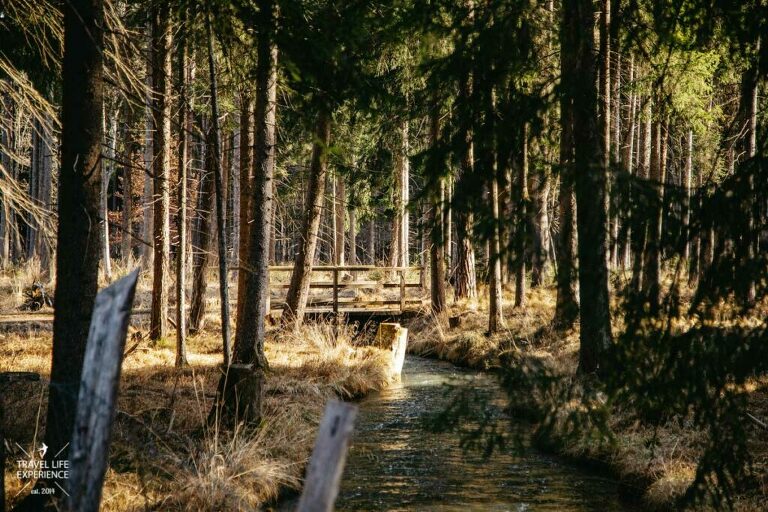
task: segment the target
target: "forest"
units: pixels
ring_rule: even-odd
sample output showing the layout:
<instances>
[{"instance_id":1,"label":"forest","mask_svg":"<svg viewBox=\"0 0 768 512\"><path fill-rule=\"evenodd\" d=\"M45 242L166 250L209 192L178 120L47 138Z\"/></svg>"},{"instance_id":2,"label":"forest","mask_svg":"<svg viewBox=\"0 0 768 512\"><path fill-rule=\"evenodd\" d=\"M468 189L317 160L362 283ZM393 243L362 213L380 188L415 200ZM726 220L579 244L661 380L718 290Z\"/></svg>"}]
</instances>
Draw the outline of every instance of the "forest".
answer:
<instances>
[{"instance_id":1,"label":"forest","mask_svg":"<svg viewBox=\"0 0 768 512\"><path fill-rule=\"evenodd\" d=\"M766 110L768 0L1 0L0 22L0 511L171 510L540 510L545 511L768 510L768 116Z\"/></svg>"}]
</instances>

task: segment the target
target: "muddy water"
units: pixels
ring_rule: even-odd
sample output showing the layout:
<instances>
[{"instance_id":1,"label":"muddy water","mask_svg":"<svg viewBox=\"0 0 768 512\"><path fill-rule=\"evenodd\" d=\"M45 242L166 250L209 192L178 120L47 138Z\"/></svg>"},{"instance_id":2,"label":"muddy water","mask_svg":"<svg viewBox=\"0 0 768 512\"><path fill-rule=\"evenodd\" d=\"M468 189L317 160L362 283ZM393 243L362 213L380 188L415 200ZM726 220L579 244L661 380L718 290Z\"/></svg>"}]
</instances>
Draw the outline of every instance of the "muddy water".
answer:
<instances>
[{"instance_id":1,"label":"muddy water","mask_svg":"<svg viewBox=\"0 0 768 512\"><path fill-rule=\"evenodd\" d=\"M422 419L431 412L442 409L450 398L445 391L445 383L482 389L500 397L501 393L493 379L485 374L457 368L447 363L408 356L400 383L362 401L337 503L336 510L351 511L373 510L410 511L549 511L566 512L631 510L620 503L615 482L527 448L521 451L505 450L484 461L480 453L462 451L457 434L434 434L425 430ZM490 404L502 415L502 399ZM531 428L522 424L510 428Z\"/></svg>"}]
</instances>

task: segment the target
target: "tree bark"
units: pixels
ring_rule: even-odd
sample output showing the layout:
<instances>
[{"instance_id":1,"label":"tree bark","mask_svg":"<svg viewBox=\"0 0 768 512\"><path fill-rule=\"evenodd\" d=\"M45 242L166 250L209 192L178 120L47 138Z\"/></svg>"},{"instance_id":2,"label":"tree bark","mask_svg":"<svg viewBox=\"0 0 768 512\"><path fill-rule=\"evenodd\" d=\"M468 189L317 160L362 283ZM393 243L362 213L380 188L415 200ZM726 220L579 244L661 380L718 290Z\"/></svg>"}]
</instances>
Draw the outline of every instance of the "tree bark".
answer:
<instances>
[{"instance_id":1,"label":"tree bark","mask_svg":"<svg viewBox=\"0 0 768 512\"><path fill-rule=\"evenodd\" d=\"M240 150L239 154L240 164L240 170L239 230L240 244L238 250L238 271L237 304L236 317L238 325L243 317L244 311L247 272L245 268L249 263L250 231L253 221L251 205L253 167L254 163L253 158L254 132L251 124L253 111L253 102L249 91L243 91L240 98Z\"/></svg>"},{"instance_id":2,"label":"tree bark","mask_svg":"<svg viewBox=\"0 0 768 512\"><path fill-rule=\"evenodd\" d=\"M649 218L645 256L645 266L643 274L643 282L644 296L648 303L652 314L657 313L660 306L661 295L661 252L660 248L662 231L663 203L663 189L665 182L664 168L662 154L663 149L662 136L662 123L655 119L652 126L652 142L649 180L654 195Z\"/></svg>"},{"instance_id":3,"label":"tree bark","mask_svg":"<svg viewBox=\"0 0 768 512\"><path fill-rule=\"evenodd\" d=\"M154 253L153 218L154 207L153 188L154 179L153 162L154 158L153 135L154 130L153 101L153 57L147 60L146 73L146 86L144 132L144 151L143 156L144 170L142 207L143 211L142 239L147 243L141 245L141 252L142 268L147 269L152 266ZM149 53L152 54L153 48L151 12L147 30L150 34Z\"/></svg>"},{"instance_id":4,"label":"tree bark","mask_svg":"<svg viewBox=\"0 0 768 512\"><path fill-rule=\"evenodd\" d=\"M250 188L252 193L248 202L250 206L249 218L253 219L248 230L248 238L242 241L248 245L246 252L248 258L241 270L244 286L243 301L237 321L234 359L235 363L252 365L255 370L267 369L268 365L264 351L265 335L265 318L269 313L269 263L271 239L270 219L274 205L273 192L273 178L276 149L276 114L277 68L278 50L274 38L274 26L276 22L276 5L270 1L263 12L261 37L257 38L257 52L258 60L256 80L256 96L254 133L254 178ZM249 420L260 418L261 410L253 406Z\"/></svg>"},{"instance_id":5,"label":"tree bark","mask_svg":"<svg viewBox=\"0 0 768 512\"><path fill-rule=\"evenodd\" d=\"M333 264L339 266L345 265L345 221L346 199L346 190L344 178L336 172L334 177L335 181L335 189L334 212L331 212L334 217L334 253Z\"/></svg>"},{"instance_id":6,"label":"tree bark","mask_svg":"<svg viewBox=\"0 0 768 512\"><path fill-rule=\"evenodd\" d=\"M446 289L445 282L446 274L444 252L444 226L442 198L444 194L444 185L443 180L439 178L438 190L432 194L430 224L431 239L430 250L431 307L434 314L440 314L446 309ZM440 126L439 121L439 109L435 104L430 115L430 142L432 147L436 148L439 141ZM438 173L438 161L436 156L432 156L431 164L436 177Z\"/></svg>"},{"instance_id":7,"label":"tree bark","mask_svg":"<svg viewBox=\"0 0 768 512\"><path fill-rule=\"evenodd\" d=\"M186 320L186 291L187 235L188 155L187 134L190 130L187 94L187 45L185 34L187 27L187 13L186 8L181 8L179 24L180 28L180 38L177 49L177 63L179 103L178 120L178 209L177 222L178 242L176 258L176 353L175 366L180 367L188 365L186 338L187 333Z\"/></svg>"},{"instance_id":8,"label":"tree bark","mask_svg":"<svg viewBox=\"0 0 768 512\"><path fill-rule=\"evenodd\" d=\"M213 36L210 17L212 13L206 12L206 25L208 52L208 64L211 100L211 109L213 140L212 148L213 153L216 213L216 224L218 236L219 278L222 334L222 342L223 362L225 367L229 366L231 357L230 336L230 311L228 279L226 212L226 199L225 195L226 187L223 176L221 146L221 130L219 122L217 79L215 69L213 49Z\"/></svg>"},{"instance_id":9,"label":"tree bark","mask_svg":"<svg viewBox=\"0 0 768 512\"><path fill-rule=\"evenodd\" d=\"M166 338L168 329L168 286L170 239L170 228L169 223L170 203L169 188L171 145L171 93L170 89L171 71L171 43L170 6L165 3L159 3L152 8L152 31L153 87L154 91L153 104L153 163L154 257L152 299L150 329L150 338L154 340Z\"/></svg>"},{"instance_id":10,"label":"tree bark","mask_svg":"<svg viewBox=\"0 0 768 512\"><path fill-rule=\"evenodd\" d=\"M560 40L561 52L560 62L562 93L560 97L560 113L561 135L559 150L560 184L558 203L559 222L560 226L558 243L556 247L557 268L556 283L557 293L554 323L558 328L566 329L572 327L579 315L577 262L576 215L574 188L574 116L573 98L570 92L573 86L572 81L575 77L575 22L564 18L561 22ZM568 10L567 4L564 8L563 16L574 14L572 9Z\"/></svg>"},{"instance_id":11,"label":"tree bark","mask_svg":"<svg viewBox=\"0 0 768 512\"><path fill-rule=\"evenodd\" d=\"M121 229L122 233L121 240L121 258L124 265L131 260L133 245L133 229L132 225L133 193L132 168L133 157L137 152L136 141L132 138L124 144L124 148L123 159L125 162L122 169L122 196ZM127 127L124 125L121 131L124 138L127 136Z\"/></svg>"},{"instance_id":12,"label":"tree bark","mask_svg":"<svg viewBox=\"0 0 768 512\"><path fill-rule=\"evenodd\" d=\"M330 143L330 134L331 118L326 106L317 115L315 139L313 146L312 158L301 240L292 275L281 322L284 327L290 326L297 328L301 325L309 293L310 275L317 243L318 230L322 213L327 166L328 147Z\"/></svg>"},{"instance_id":13,"label":"tree bark","mask_svg":"<svg viewBox=\"0 0 768 512\"><path fill-rule=\"evenodd\" d=\"M105 128L105 144L107 151L104 164L102 168L103 175L102 180L100 212L100 224L102 235L103 265L104 273L108 283L112 278L112 272L110 242L109 215L108 200L110 182L114 173L114 165L116 150L117 126L117 120L119 112L119 108L115 104L114 112L110 113L105 107L104 111L103 122L109 121L109 125L108 132Z\"/></svg>"},{"instance_id":14,"label":"tree bark","mask_svg":"<svg viewBox=\"0 0 768 512\"><path fill-rule=\"evenodd\" d=\"M195 232L197 241L197 248L193 255L193 287L190 302L189 327L190 332L195 333L200 332L204 326L206 304L205 300L207 288L206 272L210 261L210 255L213 245L212 221L214 186L213 170L215 163L212 148L212 130L208 129L204 152L204 168L201 174L197 202L197 219Z\"/></svg>"},{"instance_id":15,"label":"tree bark","mask_svg":"<svg viewBox=\"0 0 768 512\"><path fill-rule=\"evenodd\" d=\"M517 234L516 255L518 259L516 269L515 307L519 308L525 306L526 282L526 229L528 220L527 207L529 199L528 190L528 170L529 164L528 123L524 123L522 129L522 136L521 161L517 178L517 189L518 217L519 215ZM500 242L497 250L500 250ZM499 200L495 197L493 200ZM498 214L494 215L498 218Z\"/></svg>"},{"instance_id":16,"label":"tree bark","mask_svg":"<svg viewBox=\"0 0 768 512\"><path fill-rule=\"evenodd\" d=\"M76 409L76 402L91 317L97 292L100 249L99 232L91 227L98 225L100 196L103 92L103 43L104 9L102 0L72 0L63 4L64 20L64 41L61 155L58 201L59 220L57 240L55 308L53 331L53 351L45 439L48 457L67 458L67 445L71 439Z\"/></svg>"},{"instance_id":17,"label":"tree bark","mask_svg":"<svg viewBox=\"0 0 768 512\"><path fill-rule=\"evenodd\" d=\"M598 76L597 64L594 59L594 28L595 18L594 5L591 0L566 0L563 19L564 28L569 29L568 24L574 24L575 55L574 74L567 79L568 87L566 91L573 103L575 155L575 189L578 212L577 224L578 234L580 309L580 341L579 370L583 373L591 373L601 370L600 362L602 354L611 342L610 310L607 260L608 238L607 188L608 158L605 138L607 133L601 120L601 107L595 86Z\"/></svg>"}]
</instances>

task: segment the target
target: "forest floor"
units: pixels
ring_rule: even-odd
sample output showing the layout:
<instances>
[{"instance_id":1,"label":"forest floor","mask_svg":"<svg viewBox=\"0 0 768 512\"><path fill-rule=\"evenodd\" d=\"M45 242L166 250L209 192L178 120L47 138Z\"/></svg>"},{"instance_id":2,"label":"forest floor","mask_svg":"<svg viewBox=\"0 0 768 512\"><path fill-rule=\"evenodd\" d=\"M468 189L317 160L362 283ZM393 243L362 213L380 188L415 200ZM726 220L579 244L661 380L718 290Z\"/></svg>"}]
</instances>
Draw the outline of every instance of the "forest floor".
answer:
<instances>
[{"instance_id":1,"label":"forest floor","mask_svg":"<svg viewBox=\"0 0 768 512\"><path fill-rule=\"evenodd\" d=\"M325 402L333 397L352 399L385 387L391 379L389 352L357 343L352 328L342 328L336 337L330 324L314 324L291 334L269 331L266 352L270 365L264 390L263 423L258 430L241 429L230 433L208 423L207 417L212 406L220 373L221 353L220 324L211 316L203 334L189 338L189 366L183 369L174 368L175 338L152 343L142 336L142 330L131 327L127 344L116 420L101 510L254 510L270 505L284 490L299 489ZM0 371L32 371L41 374L41 382L15 384L1 393L5 409L5 433L9 450L5 471L7 496L11 505L23 497L23 483L16 478L13 461L21 456L20 446L28 451L39 444L44 427L51 348L51 333L21 334L8 332L0 334ZM19 289L3 289L3 284L29 281L25 275L0 277L0 292L4 305L18 303Z\"/></svg>"},{"instance_id":2,"label":"forest floor","mask_svg":"<svg viewBox=\"0 0 768 512\"><path fill-rule=\"evenodd\" d=\"M495 370L513 361L536 359L563 375L575 375L579 349L578 326L566 332L556 331L553 327L556 293L554 287L541 287L529 290L525 308L513 308L513 290L506 290L504 303L505 329L497 335L487 336L488 313L486 300L453 303L444 317L424 316L410 324L409 351L415 354L442 359L461 365L484 370ZM657 429L644 425L627 412L614 410L608 422L614 439L611 443L599 444L587 436L575 440L555 433L546 438L537 438L540 447L579 462L606 469L618 478L628 497L643 503L643 510L669 510L694 479L701 441L706 434L691 427L689 422L670 421ZM757 485L754 490L739 497L735 505L738 511L763 511L768 500L768 438L765 431L749 421L749 443L753 459ZM768 382L752 381L748 387L750 414L768 421ZM447 318L452 316L461 316L461 326L450 329ZM620 318L616 310L614 332L618 332ZM480 289L479 297L487 297L486 293Z\"/></svg>"}]
</instances>

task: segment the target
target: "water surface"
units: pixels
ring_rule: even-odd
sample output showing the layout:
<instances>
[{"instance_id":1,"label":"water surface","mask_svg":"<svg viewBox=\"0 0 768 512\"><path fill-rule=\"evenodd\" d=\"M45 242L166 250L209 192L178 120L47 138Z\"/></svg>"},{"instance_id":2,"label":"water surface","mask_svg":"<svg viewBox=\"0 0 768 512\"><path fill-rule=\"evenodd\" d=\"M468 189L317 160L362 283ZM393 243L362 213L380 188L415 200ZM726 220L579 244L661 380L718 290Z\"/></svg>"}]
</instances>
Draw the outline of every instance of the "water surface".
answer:
<instances>
[{"instance_id":1,"label":"water surface","mask_svg":"<svg viewBox=\"0 0 768 512\"><path fill-rule=\"evenodd\" d=\"M482 389L498 398L490 405L496 414L503 414L502 394L493 378L486 374L457 368L448 363L407 356L401 382L362 400L336 506L339 511L379 510L384 511L545 511L570 512L631 510L619 501L616 482L528 448L516 453L511 448L496 453L486 461L478 452L465 452L459 445L459 435L450 433L433 434L424 428L423 418L433 411L444 409L450 397L445 390L445 383ZM531 429L522 423L509 428Z\"/></svg>"}]
</instances>

